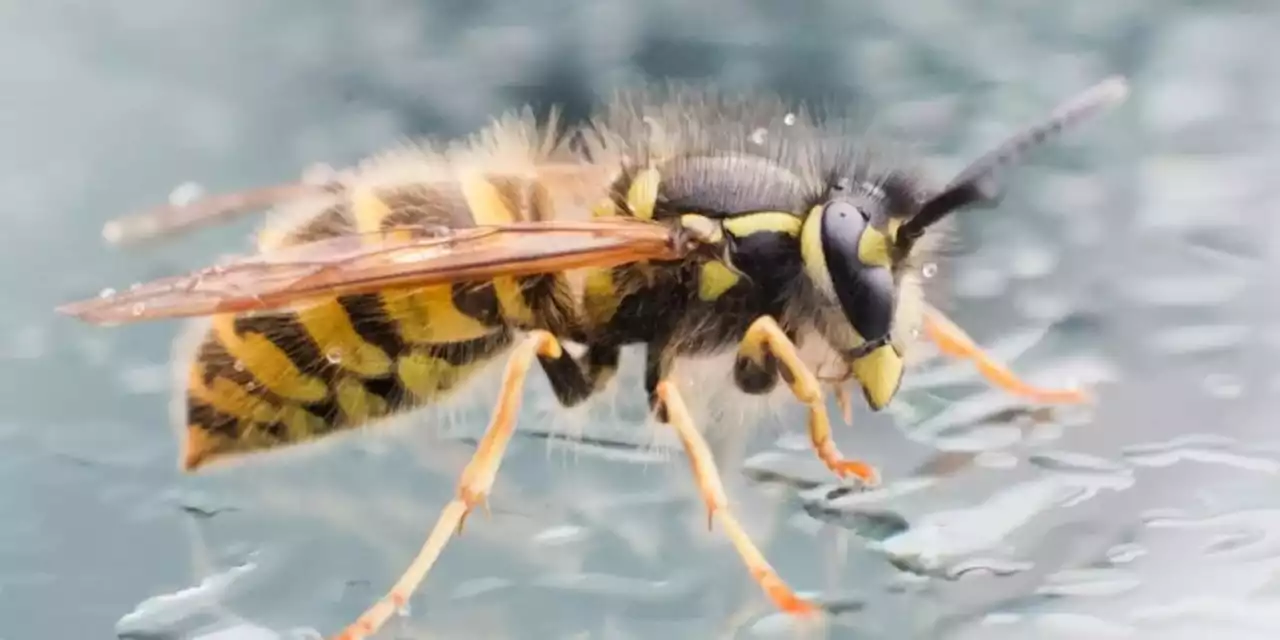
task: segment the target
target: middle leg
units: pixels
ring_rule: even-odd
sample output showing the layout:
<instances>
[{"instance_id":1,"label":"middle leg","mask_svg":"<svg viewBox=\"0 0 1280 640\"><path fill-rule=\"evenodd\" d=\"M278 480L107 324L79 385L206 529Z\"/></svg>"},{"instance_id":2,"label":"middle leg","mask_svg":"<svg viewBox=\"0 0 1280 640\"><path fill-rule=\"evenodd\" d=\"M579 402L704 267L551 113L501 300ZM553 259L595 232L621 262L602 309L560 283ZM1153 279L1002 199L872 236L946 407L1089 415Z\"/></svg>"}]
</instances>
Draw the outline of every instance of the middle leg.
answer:
<instances>
[{"instance_id":1,"label":"middle leg","mask_svg":"<svg viewBox=\"0 0 1280 640\"><path fill-rule=\"evenodd\" d=\"M655 397L666 410L668 422L677 432L686 450L697 483L708 510L708 523L717 516L734 547L750 571L753 578L780 609L790 614L812 614L818 609L815 605L802 599L783 581L745 531L730 508L719 473L709 448L693 421L677 387L666 379L655 384Z\"/></svg>"}]
</instances>

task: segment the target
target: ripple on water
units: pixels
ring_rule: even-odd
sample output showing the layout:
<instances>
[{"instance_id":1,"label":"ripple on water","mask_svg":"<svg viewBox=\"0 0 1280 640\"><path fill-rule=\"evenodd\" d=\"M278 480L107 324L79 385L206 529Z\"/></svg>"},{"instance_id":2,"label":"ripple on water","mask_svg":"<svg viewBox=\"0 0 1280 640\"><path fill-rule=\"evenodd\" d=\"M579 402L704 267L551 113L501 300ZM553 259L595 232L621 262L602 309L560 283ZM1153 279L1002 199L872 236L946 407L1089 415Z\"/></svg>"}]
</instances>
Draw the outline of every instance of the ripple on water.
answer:
<instances>
[{"instance_id":1,"label":"ripple on water","mask_svg":"<svg viewBox=\"0 0 1280 640\"><path fill-rule=\"evenodd\" d=\"M929 574L945 573L948 567L970 555L985 552L1003 544L1009 535L1027 525L1043 513L1076 505L1095 496L1103 489L1124 490L1132 485L1132 478L1123 476L1090 476L1070 474L1057 474L1015 485L997 492L981 503L965 508L935 512L922 516L907 530L869 547L885 554L903 566Z\"/></svg>"},{"instance_id":2,"label":"ripple on water","mask_svg":"<svg viewBox=\"0 0 1280 640\"><path fill-rule=\"evenodd\" d=\"M1240 470L1274 475L1280 472L1280 460L1262 453L1253 451L1241 451L1242 447L1235 441L1229 438L1207 434L1193 434L1162 441L1128 446L1121 450L1121 456L1132 465L1143 467L1167 467L1184 462L1195 462L1228 466Z\"/></svg>"},{"instance_id":3,"label":"ripple on water","mask_svg":"<svg viewBox=\"0 0 1280 640\"><path fill-rule=\"evenodd\" d=\"M220 604L230 592L256 570L256 563L246 563L209 576L195 586L170 594L159 595L143 601L131 612L119 619L116 625L116 633L121 638L144 638L172 636L184 628L190 632L224 616Z\"/></svg>"},{"instance_id":4,"label":"ripple on water","mask_svg":"<svg viewBox=\"0 0 1280 640\"><path fill-rule=\"evenodd\" d=\"M1250 341L1254 332L1248 327L1241 324L1216 324L1190 325L1161 329L1156 331L1146 339L1146 345L1151 350L1164 355L1196 355L1234 350L1242 348Z\"/></svg>"}]
</instances>

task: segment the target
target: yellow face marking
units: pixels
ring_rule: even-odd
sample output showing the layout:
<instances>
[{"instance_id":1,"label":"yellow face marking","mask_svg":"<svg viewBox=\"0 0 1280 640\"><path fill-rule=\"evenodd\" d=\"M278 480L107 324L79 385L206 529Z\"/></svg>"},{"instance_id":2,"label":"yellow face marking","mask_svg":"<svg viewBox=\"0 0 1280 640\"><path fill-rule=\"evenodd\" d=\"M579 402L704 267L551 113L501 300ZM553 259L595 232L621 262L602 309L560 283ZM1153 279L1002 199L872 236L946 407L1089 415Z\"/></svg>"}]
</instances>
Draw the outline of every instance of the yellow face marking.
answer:
<instances>
[{"instance_id":1,"label":"yellow face marking","mask_svg":"<svg viewBox=\"0 0 1280 640\"><path fill-rule=\"evenodd\" d=\"M900 219L890 219L887 227L888 235L870 226L866 227L859 239L858 254L859 260L864 264L869 266L890 267L892 263L889 252L890 245L896 236L897 230L901 223Z\"/></svg>"},{"instance_id":2,"label":"yellow face marking","mask_svg":"<svg viewBox=\"0 0 1280 640\"><path fill-rule=\"evenodd\" d=\"M873 410L879 410L888 404L896 394L901 384L905 367L903 358L892 345L885 344L851 363L852 373L863 389L868 403Z\"/></svg>"},{"instance_id":3,"label":"yellow face marking","mask_svg":"<svg viewBox=\"0 0 1280 640\"><path fill-rule=\"evenodd\" d=\"M387 410L386 402L382 398L368 392L359 381L348 378L341 378L334 386L337 402L343 414L349 423L361 423L386 414Z\"/></svg>"},{"instance_id":4,"label":"yellow face marking","mask_svg":"<svg viewBox=\"0 0 1280 640\"><path fill-rule=\"evenodd\" d=\"M214 334L226 351L237 361L237 365L248 371L270 391L283 398L304 402L318 402L327 398L328 392L323 381L302 372L282 349L264 335L252 332L243 336L237 335L234 324L235 320L232 315L221 315L214 318L212 326Z\"/></svg>"},{"instance_id":5,"label":"yellow face marking","mask_svg":"<svg viewBox=\"0 0 1280 640\"><path fill-rule=\"evenodd\" d=\"M477 320L463 313L454 305L451 285L438 285L410 291L392 291L381 294L386 314L395 320L405 340L412 343L436 343L459 342L482 337L492 333L496 330L486 326Z\"/></svg>"},{"instance_id":6,"label":"yellow face marking","mask_svg":"<svg viewBox=\"0 0 1280 640\"><path fill-rule=\"evenodd\" d=\"M740 276L727 267L724 263L717 261L704 263L701 268L699 276L699 298L704 301L712 301L718 298L740 281Z\"/></svg>"},{"instance_id":7,"label":"yellow face marking","mask_svg":"<svg viewBox=\"0 0 1280 640\"><path fill-rule=\"evenodd\" d=\"M532 326L535 321L533 312L525 300L520 283L513 277L504 276L495 279L493 283L495 291L503 317L521 326Z\"/></svg>"},{"instance_id":8,"label":"yellow face marking","mask_svg":"<svg viewBox=\"0 0 1280 640\"><path fill-rule=\"evenodd\" d=\"M515 221L515 214L510 207L508 202L499 189L490 181L479 175L467 175L460 178L460 187L471 213L474 222L478 225L506 224Z\"/></svg>"},{"instance_id":9,"label":"yellow face marking","mask_svg":"<svg viewBox=\"0 0 1280 640\"><path fill-rule=\"evenodd\" d=\"M725 229L732 235L736 237L744 237L753 233L766 232L774 232L794 236L800 235L803 223L801 219L795 215L784 212L761 212L727 218L723 222Z\"/></svg>"},{"instance_id":10,"label":"yellow face marking","mask_svg":"<svg viewBox=\"0 0 1280 640\"><path fill-rule=\"evenodd\" d=\"M613 279L612 269L592 269L585 275L583 305L587 315L592 324L603 325L609 322L613 317L621 301Z\"/></svg>"},{"instance_id":11,"label":"yellow face marking","mask_svg":"<svg viewBox=\"0 0 1280 640\"><path fill-rule=\"evenodd\" d=\"M416 350L398 359L397 374L405 388L421 401L428 401L451 389L461 377L461 372L446 360L435 357L422 350Z\"/></svg>"},{"instance_id":12,"label":"yellow face marking","mask_svg":"<svg viewBox=\"0 0 1280 640\"><path fill-rule=\"evenodd\" d=\"M634 216L641 219L648 220L653 218L661 178L659 172L653 168L646 168L638 173L628 188L626 201Z\"/></svg>"},{"instance_id":13,"label":"yellow face marking","mask_svg":"<svg viewBox=\"0 0 1280 640\"><path fill-rule=\"evenodd\" d=\"M297 315L300 323L319 346L328 361L363 377L376 377L388 374L391 369L391 359L384 351L364 340L356 331L342 305L335 299L327 299L313 306L298 310Z\"/></svg>"}]
</instances>

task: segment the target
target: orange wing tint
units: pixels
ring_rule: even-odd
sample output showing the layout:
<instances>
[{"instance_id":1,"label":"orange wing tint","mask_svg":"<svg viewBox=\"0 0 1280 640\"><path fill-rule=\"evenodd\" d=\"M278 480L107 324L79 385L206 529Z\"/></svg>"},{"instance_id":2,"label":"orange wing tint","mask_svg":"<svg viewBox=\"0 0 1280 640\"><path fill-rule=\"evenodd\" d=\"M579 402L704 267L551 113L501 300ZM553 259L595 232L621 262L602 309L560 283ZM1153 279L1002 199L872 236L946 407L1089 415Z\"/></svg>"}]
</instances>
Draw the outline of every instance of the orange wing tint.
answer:
<instances>
[{"instance_id":1,"label":"orange wing tint","mask_svg":"<svg viewBox=\"0 0 1280 640\"><path fill-rule=\"evenodd\" d=\"M585 267L608 267L644 260L677 260L687 254L687 248L666 225L626 218L567 222L522 223L451 230L416 228L399 228L376 234L336 237L210 267L188 274L139 284L127 290L64 305L57 311L92 323L109 324L279 308L317 297L365 293L399 287L412 287L554 272Z\"/></svg>"}]
</instances>

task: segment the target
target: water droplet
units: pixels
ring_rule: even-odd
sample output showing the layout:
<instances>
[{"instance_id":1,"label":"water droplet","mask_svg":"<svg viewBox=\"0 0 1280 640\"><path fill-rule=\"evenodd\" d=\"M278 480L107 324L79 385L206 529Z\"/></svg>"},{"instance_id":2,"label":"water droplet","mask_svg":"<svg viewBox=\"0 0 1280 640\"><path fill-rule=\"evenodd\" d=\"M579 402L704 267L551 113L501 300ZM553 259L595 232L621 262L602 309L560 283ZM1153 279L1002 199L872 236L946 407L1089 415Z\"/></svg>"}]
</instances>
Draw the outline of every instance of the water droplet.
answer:
<instances>
[{"instance_id":1,"label":"water droplet","mask_svg":"<svg viewBox=\"0 0 1280 640\"><path fill-rule=\"evenodd\" d=\"M763 128L758 128L751 133L750 138L751 142L757 145L763 145L766 141L768 133L767 129Z\"/></svg>"},{"instance_id":2,"label":"water droplet","mask_svg":"<svg viewBox=\"0 0 1280 640\"><path fill-rule=\"evenodd\" d=\"M116 295L116 291L111 288L104 288L99 292L99 297L104 299L112 297Z\"/></svg>"},{"instance_id":3,"label":"water droplet","mask_svg":"<svg viewBox=\"0 0 1280 640\"><path fill-rule=\"evenodd\" d=\"M245 366L242 361L236 360L233 364L233 369L238 372L242 372L245 371Z\"/></svg>"},{"instance_id":4,"label":"water droplet","mask_svg":"<svg viewBox=\"0 0 1280 640\"><path fill-rule=\"evenodd\" d=\"M401 617L409 617L411 614L411 609L410 604L406 602L397 609L397 614Z\"/></svg>"},{"instance_id":5,"label":"water droplet","mask_svg":"<svg viewBox=\"0 0 1280 640\"><path fill-rule=\"evenodd\" d=\"M791 126L795 124L796 120L796 115L793 113L787 113L784 117L784 122L787 126Z\"/></svg>"},{"instance_id":6,"label":"water droplet","mask_svg":"<svg viewBox=\"0 0 1280 640\"><path fill-rule=\"evenodd\" d=\"M937 264L932 262L928 262L922 266L922 273L923 277L927 279L932 278L937 274L938 268Z\"/></svg>"},{"instance_id":7,"label":"water droplet","mask_svg":"<svg viewBox=\"0 0 1280 640\"><path fill-rule=\"evenodd\" d=\"M337 349L332 349L325 352L325 359L331 364L337 364L341 363L343 356L341 350Z\"/></svg>"},{"instance_id":8,"label":"water droplet","mask_svg":"<svg viewBox=\"0 0 1280 640\"><path fill-rule=\"evenodd\" d=\"M204 190L200 185L194 182L186 182L175 188L169 195L169 202L174 206L180 207L189 205L203 196Z\"/></svg>"},{"instance_id":9,"label":"water droplet","mask_svg":"<svg viewBox=\"0 0 1280 640\"><path fill-rule=\"evenodd\" d=\"M146 309L146 305L142 303L135 303L131 310L132 315L136 316L140 316L144 313Z\"/></svg>"},{"instance_id":10,"label":"water droplet","mask_svg":"<svg viewBox=\"0 0 1280 640\"><path fill-rule=\"evenodd\" d=\"M250 381L245 383L244 388L248 391L254 391L258 389L258 385L255 381Z\"/></svg>"}]
</instances>

